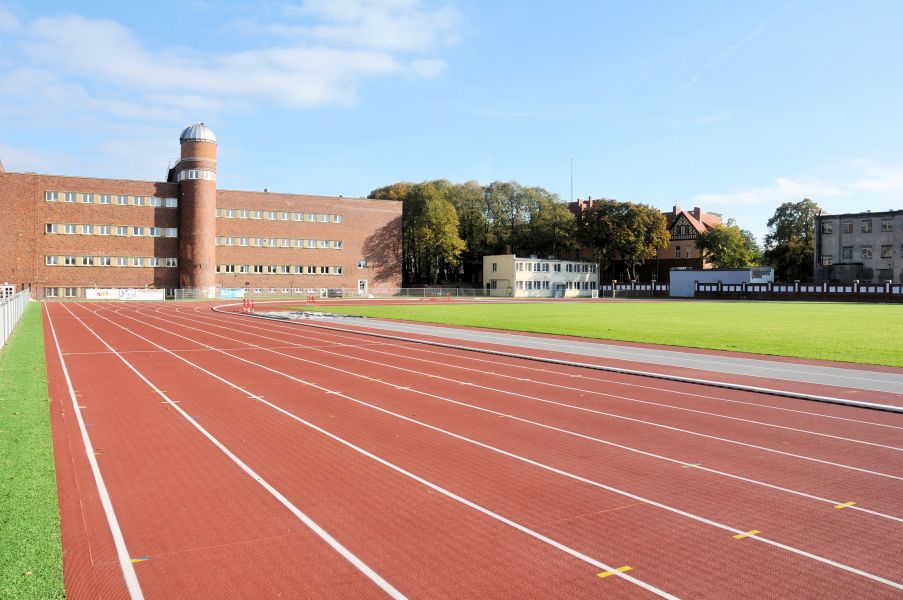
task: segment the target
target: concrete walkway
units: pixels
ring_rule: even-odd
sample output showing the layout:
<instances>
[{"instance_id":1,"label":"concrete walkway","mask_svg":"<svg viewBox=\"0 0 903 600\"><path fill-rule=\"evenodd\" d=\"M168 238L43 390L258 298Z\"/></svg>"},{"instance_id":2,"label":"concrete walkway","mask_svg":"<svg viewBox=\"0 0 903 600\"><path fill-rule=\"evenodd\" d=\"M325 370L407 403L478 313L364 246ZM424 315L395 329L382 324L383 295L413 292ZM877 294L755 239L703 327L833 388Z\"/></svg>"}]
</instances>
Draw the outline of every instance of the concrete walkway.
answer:
<instances>
[{"instance_id":1,"label":"concrete walkway","mask_svg":"<svg viewBox=\"0 0 903 600\"><path fill-rule=\"evenodd\" d=\"M728 374L759 377L796 382L838 386L860 390L903 394L903 374L899 373L858 369L854 366L846 367L811 365L761 358L733 357L699 351L677 351L612 344L601 341L590 341L577 338L565 339L526 334L514 334L423 324L354 318L337 318L330 321L350 327L364 327L402 334L433 336L450 340L497 344L520 348L569 353L579 357L593 357L709 371Z\"/></svg>"}]
</instances>

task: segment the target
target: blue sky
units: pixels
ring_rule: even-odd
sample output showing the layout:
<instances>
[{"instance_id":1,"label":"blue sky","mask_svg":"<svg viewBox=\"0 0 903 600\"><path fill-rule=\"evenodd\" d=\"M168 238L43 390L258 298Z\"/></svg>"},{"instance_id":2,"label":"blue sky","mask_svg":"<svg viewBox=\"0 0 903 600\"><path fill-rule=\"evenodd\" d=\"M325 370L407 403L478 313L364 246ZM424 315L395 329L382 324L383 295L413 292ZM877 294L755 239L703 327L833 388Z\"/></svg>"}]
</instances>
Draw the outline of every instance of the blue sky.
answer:
<instances>
[{"instance_id":1,"label":"blue sky","mask_svg":"<svg viewBox=\"0 0 903 600\"><path fill-rule=\"evenodd\" d=\"M0 1L0 158L8 170L159 180L178 153L178 132L191 121L208 122L219 138L219 188L356 196L398 180L511 180L547 188L568 201L573 158L573 194L643 202L668 210L673 204L724 213L761 237L777 205L810 197L829 212L903 209L903 35L903 3L896 1L766 1L638 0L630 2L426 0L310 0L246 3L197 0L151 3Z\"/></svg>"}]
</instances>

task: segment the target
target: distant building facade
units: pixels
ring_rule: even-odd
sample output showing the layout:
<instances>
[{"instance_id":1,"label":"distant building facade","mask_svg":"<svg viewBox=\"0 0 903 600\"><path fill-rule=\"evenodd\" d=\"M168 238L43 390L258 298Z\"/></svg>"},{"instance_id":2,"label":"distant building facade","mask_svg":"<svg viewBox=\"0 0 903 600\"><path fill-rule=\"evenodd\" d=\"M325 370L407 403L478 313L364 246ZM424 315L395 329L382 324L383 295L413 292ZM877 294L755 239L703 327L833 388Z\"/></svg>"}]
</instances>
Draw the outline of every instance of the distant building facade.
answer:
<instances>
[{"instance_id":1,"label":"distant building facade","mask_svg":"<svg viewBox=\"0 0 903 600\"><path fill-rule=\"evenodd\" d=\"M180 136L181 158L169 171L166 181L157 182L58 176L0 171L0 199L3 203L5 225L0 232L0 281L31 288L38 296L84 298L86 288L247 288L278 293L339 288L400 287L401 206L400 202L276 193L217 190L216 136L201 122L186 128Z\"/></svg>"},{"instance_id":2,"label":"distant building facade","mask_svg":"<svg viewBox=\"0 0 903 600\"><path fill-rule=\"evenodd\" d=\"M817 283L826 282L846 283L856 280L866 283L878 283L889 281L896 283L903 281L903 209L883 212L850 213L834 215L823 214L816 217L814 226L815 236L815 279Z\"/></svg>"},{"instance_id":3,"label":"distant building facade","mask_svg":"<svg viewBox=\"0 0 903 600\"><path fill-rule=\"evenodd\" d=\"M692 211L683 209L675 204L670 211L661 211L666 220L670 238L668 246L660 249L655 257L646 261L637 270L637 275L641 281L655 280L664 283L669 281L671 269L677 268L690 269L702 269L709 266L696 246L698 236L714 226L722 224L722 219L717 215L706 213L699 207L694 207ZM569 204L569 208L578 218L582 212L591 208L594 200L590 197L584 200L580 199ZM579 250L577 256L584 259L590 258L590 254L583 250ZM616 278L621 270L616 259L613 269Z\"/></svg>"},{"instance_id":4,"label":"distant building facade","mask_svg":"<svg viewBox=\"0 0 903 600\"><path fill-rule=\"evenodd\" d=\"M483 281L490 296L507 297L567 297L592 296L594 291L598 290L599 281L598 266L593 262L578 260L540 259L534 256L528 257L520 257L513 254L483 256Z\"/></svg>"}]
</instances>

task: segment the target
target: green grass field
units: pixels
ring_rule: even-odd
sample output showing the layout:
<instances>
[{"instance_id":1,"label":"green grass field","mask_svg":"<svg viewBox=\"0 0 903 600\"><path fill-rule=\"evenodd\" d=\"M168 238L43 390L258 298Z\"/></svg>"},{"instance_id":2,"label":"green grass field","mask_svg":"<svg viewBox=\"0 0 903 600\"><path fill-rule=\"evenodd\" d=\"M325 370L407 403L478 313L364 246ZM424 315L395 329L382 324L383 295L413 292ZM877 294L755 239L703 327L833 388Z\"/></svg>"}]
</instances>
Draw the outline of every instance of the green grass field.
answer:
<instances>
[{"instance_id":1,"label":"green grass field","mask_svg":"<svg viewBox=\"0 0 903 600\"><path fill-rule=\"evenodd\" d=\"M62 571L62 559L54 461L51 438L43 338L41 305L33 302L27 309L8 344L0 353L0 596L0 598L31 599L64 598Z\"/></svg>"},{"instance_id":2,"label":"green grass field","mask_svg":"<svg viewBox=\"0 0 903 600\"><path fill-rule=\"evenodd\" d=\"M786 302L661 301L657 302L598 302L511 304L468 304L412 302L408 305L378 306L361 305L334 307L320 305L317 310L376 317L616 340L882 365L903 366L903 305Z\"/></svg>"}]
</instances>

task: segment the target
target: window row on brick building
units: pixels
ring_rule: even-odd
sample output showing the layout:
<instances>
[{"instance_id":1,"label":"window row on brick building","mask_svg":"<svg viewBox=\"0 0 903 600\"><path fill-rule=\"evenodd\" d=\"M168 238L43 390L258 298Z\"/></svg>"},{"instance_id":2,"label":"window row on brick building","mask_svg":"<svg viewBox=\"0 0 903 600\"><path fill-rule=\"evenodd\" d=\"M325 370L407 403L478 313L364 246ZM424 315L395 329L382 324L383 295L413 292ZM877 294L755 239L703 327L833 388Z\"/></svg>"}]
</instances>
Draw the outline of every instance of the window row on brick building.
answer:
<instances>
[{"instance_id":1,"label":"window row on brick building","mask_svg":"<svg viewBox=\"0 0 903 600\"><path fill-rule=\"evenodd\" d=\"M218 218L281 221L309 222L330 223L343 223L343 216L339 214L323 213L311 213L265 210L233 208L216 208L216 216Z\"/></svg>"},{"instance_id":2,"label":"window row on brick building","mask_svg":"<svg viewBox=\"0 0 903 600\"><path fill-rule=\"evenodd\" d=\"M227 246L284 248L333 249L343 249L343 240L325 240L303 239L277 238L248 237L240 236L217 236L215 243L218 246Z\"/></svg>"},{"instance_id":3,"label":"window row on brick building","mask_svg":"<svg viewBox=\"0 0 903 600\"><path fill-rule=\"evenodd\" d=\"M105 194L88 192L73 192L45 191L45 198L46 202L53 202L108 205L123 206L140 206L174 208L178 207L178 198L167 198L152 196Z\"/></svg>"},{"instance_id":4,"label":"window row on brick building","mask_svg":"<svg viewBox=\"0 0 903 600\"><path fill-rule=\"evenodd\" d=\"M873 246L869 245L865 246L859 246L859 254L858 258L862 260L868 260L873 258ZM885 259L891 259L893 256L893 244L880 245L880 258ZM841 259L844 261L850 261L854 260L854 246L843 246L841 250L842 252ZM834 264L834 257L830 254L822 254L822 265L827 266ZM901 245L900 252L903 256L903 245Z\"/></svg>"},{"instance_id":5,"label":"window row on brick building","mask_svg":"<svg viewBox=\"0 0 903 600\"><path fill-rule=\"evenodd\" d=\"M128 237L164 237L173 238L178 237L178 228L165 228L153 226L138 226L102 224L45 223L45 234L82 235L113 236Z\"/></svg>"},{"instance_id":6,"label":"window row on brick building","mask_svg":"<svg viewBox=\"0 0 903 600\"><path fill-rule=\"evenodd\" d=\"M294 274L299 275L303 274L310 275L341 275L343 272L343 266L295 265L282 265L220 264L216 266L216 273L268 274L271 275L287 275Z\"/></svg>"},{"instance_id":7,"label":"window row on brick building","mask_svg":"<svg viewBox=\"0 0 903 600\"><path fill-rule=\"evenodd\" d=\"M178 260L174 257L143 257L80 255L45 255L45 265L49 266L72 267L164 267L173 268L178 266Z\"/></svg>"}]
</instances>

